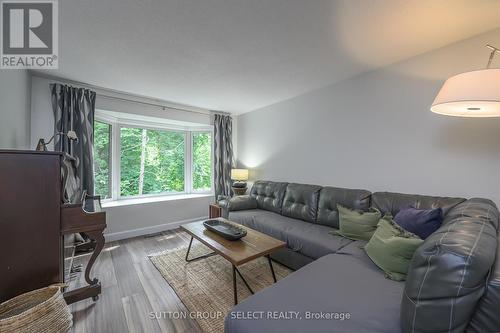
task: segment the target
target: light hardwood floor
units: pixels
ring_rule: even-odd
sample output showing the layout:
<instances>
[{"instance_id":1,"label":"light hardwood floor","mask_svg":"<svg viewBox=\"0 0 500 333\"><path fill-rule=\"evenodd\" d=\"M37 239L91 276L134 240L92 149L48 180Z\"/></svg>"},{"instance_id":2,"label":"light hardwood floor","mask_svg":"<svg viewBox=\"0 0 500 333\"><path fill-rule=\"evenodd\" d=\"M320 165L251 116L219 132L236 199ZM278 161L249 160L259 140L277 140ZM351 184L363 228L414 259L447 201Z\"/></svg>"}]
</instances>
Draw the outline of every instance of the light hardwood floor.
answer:
<instances>
[{"instance_id":1,"label":"light hardwood floor","mask_svg":"<svg viewBox=\"0 0 500 333\"><path fill-rule=\"evenodd\" d=\"M72 332L96 332L100 333L125 332L202 332L197 323L191 319L150 319L153 312L186 311L185 307L172 289L150 261L147 255L179 247L187 247L190 237L179 229L175 229L151 236L144 236L115 242L107 243L96 262L92 271L91 277L97 277L102 285L102 294L97 302L88 299L71 305L74 324ZM69 284L75 286L82 285L84 281L83 272ZM75 264L85 263L90 256L86 255L75 259Z\"/></svg>"}]
</instances>

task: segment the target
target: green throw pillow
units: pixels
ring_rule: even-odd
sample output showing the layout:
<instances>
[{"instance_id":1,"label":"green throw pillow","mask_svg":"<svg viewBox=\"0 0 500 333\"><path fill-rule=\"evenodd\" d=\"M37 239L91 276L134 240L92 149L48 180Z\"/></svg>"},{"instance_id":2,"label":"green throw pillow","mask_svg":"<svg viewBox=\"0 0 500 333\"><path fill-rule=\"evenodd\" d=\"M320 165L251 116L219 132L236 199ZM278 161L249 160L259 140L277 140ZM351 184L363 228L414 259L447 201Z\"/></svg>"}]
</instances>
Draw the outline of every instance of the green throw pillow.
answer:
<instances>
[{"instance_id":1,"label":"green throw pillow","mask_svg":"<svg viewBox=\"0 0 500 333\"><path fill-rule=\"evenodd\" d=\"M416 250L424 241L416 235L405 230L398 225L389 217L385 217L380 220L377 229L373 236L365 246L365 250L367 254L376 265L383 270L388 278L397 281L405 281L410 262Z\"/></svg>"},{"instance_id":2,"label":"green throw pillow","mask_svg":"<svg viewBox=\"0 0 500 333\"><path fill-rule=\"evenodd\" d=\"M361 212L349 209L337 204L339 216L339 229L331 232L333 234L339 235L354 240L362 240L369 241L375 231L378 223L381 217L380 211L372 207L369 212Z\"/></svg>"}]
</instances>

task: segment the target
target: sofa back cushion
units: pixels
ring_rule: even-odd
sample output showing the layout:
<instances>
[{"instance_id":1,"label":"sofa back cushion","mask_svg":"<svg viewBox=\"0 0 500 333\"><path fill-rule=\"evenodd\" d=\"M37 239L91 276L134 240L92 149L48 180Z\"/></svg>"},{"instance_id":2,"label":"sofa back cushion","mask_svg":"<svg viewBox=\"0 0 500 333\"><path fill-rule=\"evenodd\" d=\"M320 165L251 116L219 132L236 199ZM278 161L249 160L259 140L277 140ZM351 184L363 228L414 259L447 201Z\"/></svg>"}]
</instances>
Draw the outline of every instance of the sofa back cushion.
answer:
<instances>
[{"instance_id":1,"label":"sofa back cushion","mask_svg":"<svg viewBox=\"0 0 500 333\"><path fill-rule=\"evenodd\" d=\"M389 213L394 217L402 209L412 207L418 209L430 209L441 208L445 217L449 210L460 203L465 201L465 199L461 198L441 197L418 195L387 192L376 192L372 194L372 206L377 208L384 214Z\"/></svg>"},{"instance_id":2,"label":"sofa back cushion","mask_svg":"<svg viewBox=\"0 0 500 333\"><path fill-rule=\"evenodd\" d=\"M288 184L286 190L282 208L282 215L297 219L300 219L309 222L315 222L317 215L319 194L322 187L316 185L296 184Z\"/></svg>"},{"instance_id":3,"label":"sofa back cushion","mask_svg":"<svg viewBox=\"0 0 500 333\"><path fill-rule=\"evenodd\" d=\"M337 208L337 204L347 208L355 210L367 211L370 206L370 200L371 192L364 190L339 188L333 187L323 187L320 192L319 197L317 223L320 224L329 226L338 229L339 227L339 217Z\"/></svg>"},{"instance_id":4,"label":"sofa back cushion","mask_svg":"<svg viewBox=\"0 0 500 333\"><path fill-rule=\"evenodd\" d=\"M256 199L257 203L257 208L274 212L281 214L283 199L285 194L287 183L283 182L260 181L256 181L252 187L250 195Z\"/></svg>"},{"instance_id":5,"label":"sofa back cushion","mask_svg":"<svg viewBox=\"0 0 500 333\"><path fill-rule=\"evenodd\" d=\"M485 199L471 199L457 205L449 210L440 228L426 239L424 243L418 248L411 261L402 301L401 310L402 332L449 332L453 333L464 332L473 316L478 302L483 295L488 275L495 259L497 243L498 211L494 203Z\"/></svg>"}]
</instances>

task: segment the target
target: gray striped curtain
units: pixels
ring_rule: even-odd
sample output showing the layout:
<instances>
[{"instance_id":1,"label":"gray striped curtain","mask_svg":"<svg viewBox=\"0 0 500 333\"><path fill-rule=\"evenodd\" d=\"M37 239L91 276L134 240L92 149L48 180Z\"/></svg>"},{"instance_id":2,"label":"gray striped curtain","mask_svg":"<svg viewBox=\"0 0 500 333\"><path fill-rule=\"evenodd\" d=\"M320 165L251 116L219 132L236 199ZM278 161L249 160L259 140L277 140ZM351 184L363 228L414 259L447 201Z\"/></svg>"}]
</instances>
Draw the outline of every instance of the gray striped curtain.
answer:
<instances>
[{"instance_id":1,"label":"gray striped curtain","mask_svg":"<svg viewBox=\"0 0 500 333\"><path fill-rule=\"evenodd\" d=\"M86 89L78 88L60 84L50 84L52 100L52 104L54 115L54 133L58 132L67 133L71 130L75 131L78 138L76 142L64 136L56 136L54 144L55 151L65 152L74 158L74 173L79 187L78 192L70 195L77 198L86 190L89 195L93 195L94 189L93 162L93 133L96 92Z\"/></svg>"},{"instance_id":2,"label":"gray striped curtain","mask_svg":"<svg viewBox=\"0 0 500 333\"><path fill-rule=\"evenodd\" d=\"M227 196L231 196L232 192L231 170L233 166L232 128L232 118L228 115L215 114L214 125L214 173L215 193L216 199L220 195Z\"/></svg>"}]
</instances>

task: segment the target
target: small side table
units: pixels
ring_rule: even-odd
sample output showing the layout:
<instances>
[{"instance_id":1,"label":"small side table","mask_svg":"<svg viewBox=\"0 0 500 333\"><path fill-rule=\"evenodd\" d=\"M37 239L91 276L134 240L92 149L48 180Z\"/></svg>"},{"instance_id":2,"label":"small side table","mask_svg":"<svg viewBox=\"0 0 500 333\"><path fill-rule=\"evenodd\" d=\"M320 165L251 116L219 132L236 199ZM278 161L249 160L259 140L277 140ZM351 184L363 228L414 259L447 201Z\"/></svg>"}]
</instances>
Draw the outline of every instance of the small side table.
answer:
<instances>
[{"instance_id":1,"label":"small side table","mask_svg":"<svg viewBox=\"0 0 500 333\"><path fill-rule=\"evenodd\" d=\"M222 208L216 203L211 203L209 206L209 217L210 219L217 218L222 216Z\"/></svg>"}]
</instances>

